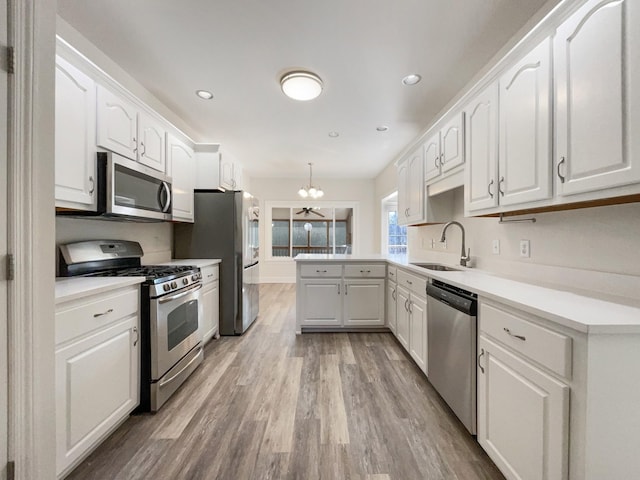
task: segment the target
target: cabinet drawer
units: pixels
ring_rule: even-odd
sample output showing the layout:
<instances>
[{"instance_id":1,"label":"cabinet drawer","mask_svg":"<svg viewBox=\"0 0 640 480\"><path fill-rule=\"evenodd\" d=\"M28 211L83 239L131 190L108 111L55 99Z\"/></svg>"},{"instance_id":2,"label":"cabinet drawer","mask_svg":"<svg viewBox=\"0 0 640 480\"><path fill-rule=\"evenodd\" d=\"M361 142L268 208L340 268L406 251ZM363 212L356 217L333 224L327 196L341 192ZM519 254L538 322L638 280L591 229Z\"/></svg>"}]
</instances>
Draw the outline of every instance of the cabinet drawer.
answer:
<instances>
[{"instance_id":1,"label":"cabinet drawer","mask_svg":"<svg viewBox=\"0 0 640 480\"><path fill-rule=\"evenodd\" d=\"M571 378L572 350L572 338L538 325L516 315L491 305L481 303L479 315L480 321L480 330L503 343L519 353L535 361L561 376L567 378Z\"/></svg>"},{"instance_id":2,"label":"cabinet drawer","mask_svg":"<svg viewBox=\"0 0 640 480\"><path fill-rule=\"evenodd\" d=\"M219 279L219 267L216 263L216 265L212 265L201 268L202 280L204 286L215 281Z\"/></svg>"},{"instance_id":3,"label":"cabinet drawer","mask_svg":"<svg viewBox=\"0 0 640 480\"><path fill-rule=\"evenodd\" d=\"M108 325L127 316L138 313L139 305L139 286L132 289L119 290L105 294L97 295L62 304L56 312L55 343L57 345L73 338L78 337Z\"/></svg>"},{"instance_id":4,"label":"cabinet drawer","mask_svg":"<svg viewBox=\"0 0 640 480\"><path fill-rule=\"evenodd\" d=\"M345 265L345 269L344 274L345 277L362 278L384 278L386 274L386 264L369 264L367 265Z\"/></svg>"},{"instance_id":5,"label":"cabinet drawer","mask_svg":"<svg viewBox=\"0 0 640 480\"><path fill-rule=\"evenodd\" d=\"M303 264L300 268L300 272L302 277L342 277L342 265L333 265L323 264L309 265Z\"/></svg>"},{"instance_id":6,"label":"cabinet drawer","mask_svg":"<svg viewBox=\"0 0 640 480\"><path fill-rule=\"evenodd\" d=\"M426 297L426 290L427 278L423 277L419 277L406 272L402 270L397 270L397 281L399 285L402 285L409 289L411 292L417 294L422 297Z\"/></svg>"},{"instance_id":7,"label":"cabinet drawer","mask_svg":"<svg viewBox=\"0 0 640 480\"><path fill-rule=\"evenodd\" d=\"M388 266L387 273L387 275L388 279L394 282L397 282L397 268L392 266Z\"/></svg>"}]
</instances>

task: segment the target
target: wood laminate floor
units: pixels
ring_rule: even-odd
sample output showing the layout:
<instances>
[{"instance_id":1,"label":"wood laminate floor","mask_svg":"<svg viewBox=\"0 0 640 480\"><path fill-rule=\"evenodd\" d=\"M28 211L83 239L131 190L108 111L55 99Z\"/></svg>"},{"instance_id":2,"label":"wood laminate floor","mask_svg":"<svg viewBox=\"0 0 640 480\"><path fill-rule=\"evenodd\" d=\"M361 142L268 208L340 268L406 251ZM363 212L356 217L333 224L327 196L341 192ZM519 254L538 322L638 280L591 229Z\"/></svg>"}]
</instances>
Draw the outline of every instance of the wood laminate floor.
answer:
<instances>
[{"instance_id":1,"label":"wood laminate floor","mask_svg":"<svg viewBox=\"0 0 640 480\"><path fill-rule=\"evenodd\" d=\"M500 479L504 478L475 441L448 409L418 368L389 333L295 334L295 284L266 284L261 286L259 319L243 337L223 337L206 345L204 363L158 413L132 416L67 478L73 479L234 480L264 479L447 480Z\"/></svg>"}]
</instances>

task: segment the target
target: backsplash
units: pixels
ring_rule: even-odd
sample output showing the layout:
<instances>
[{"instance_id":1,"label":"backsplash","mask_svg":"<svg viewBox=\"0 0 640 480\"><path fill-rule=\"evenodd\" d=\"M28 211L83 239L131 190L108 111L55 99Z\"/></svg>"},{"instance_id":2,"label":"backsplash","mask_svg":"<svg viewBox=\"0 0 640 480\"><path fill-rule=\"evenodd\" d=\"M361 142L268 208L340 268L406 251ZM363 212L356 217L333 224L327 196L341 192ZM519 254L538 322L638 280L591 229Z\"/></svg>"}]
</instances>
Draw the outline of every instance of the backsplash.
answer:
<instances>
[{"instance_id":1,"label":"backsplash","mask_svg":"<svg viewBox=\"0 0 640 480\"><path fill-rule=\"evenodd\" d=\"M146 223L126 222L92 219L60 217L56 217L56 247L60 244L78 241L103 239L108 240L125 240L136 241L141 244L144 254L142 264L151 264L165 262L171 260L172 224L168 222Z\"/></svg>"},{"instance_id":2,"label":"backsplash","mask_svg":"<svg viewBox=\"0 0 640 480\"><path fill-rule=\"evenodd\" d=\"M465 226L467 248L471 248L472 266L488 271L541 284L564 286L579 290L600 291L606 294L638 299L640 290L640 253L637 249L637 240L640 236L640 203L635 203L529 215L523 217L535 216L537 222L498 224L498 218L463 218L463 196L461 187L452 197L454 204L454 218ZM448 228L446 250L439 241L443 225L409 227L408 243L411 259L429 259L450 263L459 263L461 244L460 230L455 227ZM520 256L520 240L530 240L530 258L524 258ZM499 240L500 254L492 253L494 240Z\"/></svg>"}]
</instances>

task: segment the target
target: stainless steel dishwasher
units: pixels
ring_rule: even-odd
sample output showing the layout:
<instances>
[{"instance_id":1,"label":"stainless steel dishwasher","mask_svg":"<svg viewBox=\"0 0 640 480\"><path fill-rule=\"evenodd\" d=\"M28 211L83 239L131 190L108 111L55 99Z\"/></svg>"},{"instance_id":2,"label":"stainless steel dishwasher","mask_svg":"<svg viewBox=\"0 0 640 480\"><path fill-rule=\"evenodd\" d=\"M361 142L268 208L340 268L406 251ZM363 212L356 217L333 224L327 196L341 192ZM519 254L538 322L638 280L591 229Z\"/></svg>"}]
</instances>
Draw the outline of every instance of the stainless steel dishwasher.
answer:
<instances>
[{"instance_id":1,"label":"stainless steel dishwasher","mask_svg":"<svg viewBox=\"0 0 640 480\"><path fill-rule=\"evenodd\" d=\"M477 294L465 290L433 279L427 286L428 336L428 379L449 406L471 434L476 435L476 360L477 339L476 334Z\"/></svg>"}]
</instances>

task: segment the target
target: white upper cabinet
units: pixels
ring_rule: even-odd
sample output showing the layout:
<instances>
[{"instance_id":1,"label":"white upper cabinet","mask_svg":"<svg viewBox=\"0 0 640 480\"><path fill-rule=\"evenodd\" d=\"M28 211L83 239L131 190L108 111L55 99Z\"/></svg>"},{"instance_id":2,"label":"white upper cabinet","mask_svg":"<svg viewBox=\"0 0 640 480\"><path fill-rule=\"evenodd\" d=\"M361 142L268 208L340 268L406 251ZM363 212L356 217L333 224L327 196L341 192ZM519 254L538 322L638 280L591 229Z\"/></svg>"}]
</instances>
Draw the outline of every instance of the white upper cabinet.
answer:
<instances>
[{"instance_id":1,"label":"white upper cabinet","mask_svg":"<svg viewBox=\"0 0 640 480\"><path fill-rule=\"evenodd\" d=\"M570 195L640 182L640 141L638 135L640 127L640 6L636 0L592 0L587 2L557 29L554 44L555 55L557 144L555 162L557 191L559 195Z\"/></svg>"},{"instance_id":2,"label":"white upper cabinet","mask_svg":"<svg viewBox=\"0 0 640 480\"><path fill-rule=\"evenodd\" d=\"M140 112L138 118L139 162L162 172L166 172L165 127L146 113Z\"/></svg>"},{"instance_id":3,"label":"white upper cabinet","mask_svg":"<svg viewBox=\"0 0 640 480\"><path fill-rule=\"evenodd\" d=\"M498 164L497 160L498 140L497 133L498 111L498 83L493 83L473 99L464 110L465 114L465 135L466 161L464 194L465 198L465 210L474 211L498 206L498 195L497 174Z\"/></svg>"},{"instance_id":4,"label":"white upper cabinet","mask_svg":"<svg viewBox=\"0 0 640 480\"><path fill-rule=\"evenodd\" d=\"M243 190L242 175L242 168L240 164L226 160L219 151L220 144L201 144L196 146L196 160L197 168L196 189Z\"/></svg>"},{"instance_id":5,"label":"white upper cabinet","mask_svg":"<svg viewBox=\"0 0 640 480\"><path fill-rule=\"evenodd\" d=\"M237 181L235 177L235 169L234 163L229 160L224 158L220 154L220 184L224 189L233 190L237 190Z\"/></svg>"},{"instance_id":6,"label":"white upper cabinet","mask_svg":"<svg viewBox=\"0 0 640 480\"><path fill-rule=\"evenodd\" d=\"M424 220L424 195L425 191L424 178L424 162L423 147L421 144L406 160L405 194L406 209L403 211L399 211L399 224L408 224L419 223Z\"/></svg>"},{"instance_id":7,"label":"white upper cabinet","mask_svg":"<svg viewBox=\"0 0 640 480\"><path fill-rule=\"evenodd\" d=\"M408 198L407 189L408 169L408 165L406 161L400 162L397 167L398 204L398 225L406 225L407 223L406 216L407 218Z\"/></svg>"},{"instance_id":8,"label":"white upper cabinet","mask_svg":"<svg viewBox=\"0 0 640 480\"><path fill-rule=\"evenodd\" d=\"M94 80L60 57L56 57L55 96L55 190L56 206L90 210L96 210L96 140L95 136L96 108L96 89Z\"/></svg>"},{"instance_id":9,"label":"white upper cabinet","mask_svg":"<svg viewBox=\"0 0 640 480\"><path fill-rule=\"evenodd\" d=\"M194 222L194 189L196 178L196 172L195 155L194 151L190 146L171 134L167 134L167 149L170 174L172 178L172 196L173 200L172 211L173 219L179 221Z\"/></svg>"},{"instance_id":10,"label":"white upper cabinet","mask_svg":"<svg viewBox=\"0 0 640 480\"><path fill-rule=\"evenodd\" d=\"M552 194L551 179L551 142L552 138L551 115L551 40L547 38L500 77L499 134L499 178L498 183L499 201L500 205L509 205L518 204L551 198Z\"/></svg>"},{"instance_id":11,"label":"white upper cabinet","mask_svg":"<svg viewBox=\"0 0 640 480\"><path fill-rule=\"evenodd\" d=\"M166 163L165 126L159 121L122 97L99 85L97 91L97 142L99 146L163 172L167 172Z\"/></svg>"},{"instance_id":12,"label":"white upper cabinet","mask_svg":"<svg viewBox=\"0 0 640 480\"><path fill-rule=\"evenodd\" d=\"M102 86L98 84L97 93L97 142L99 146L131 159L137 160L137 110L134 105Z\"/></svg>"},{"instance_id":13,"label":"white upper cabinet","mask_svg":"<svg viewBox=\"0 0 640 480\"><path fill-rule=\"evenodd\" d=\"M439 131L429 138L425 144L425 180L429 181L443 174L464 163L464 139L463 134L464 114L457 114L450 119Z\"/></svg>"}]
</instances>

